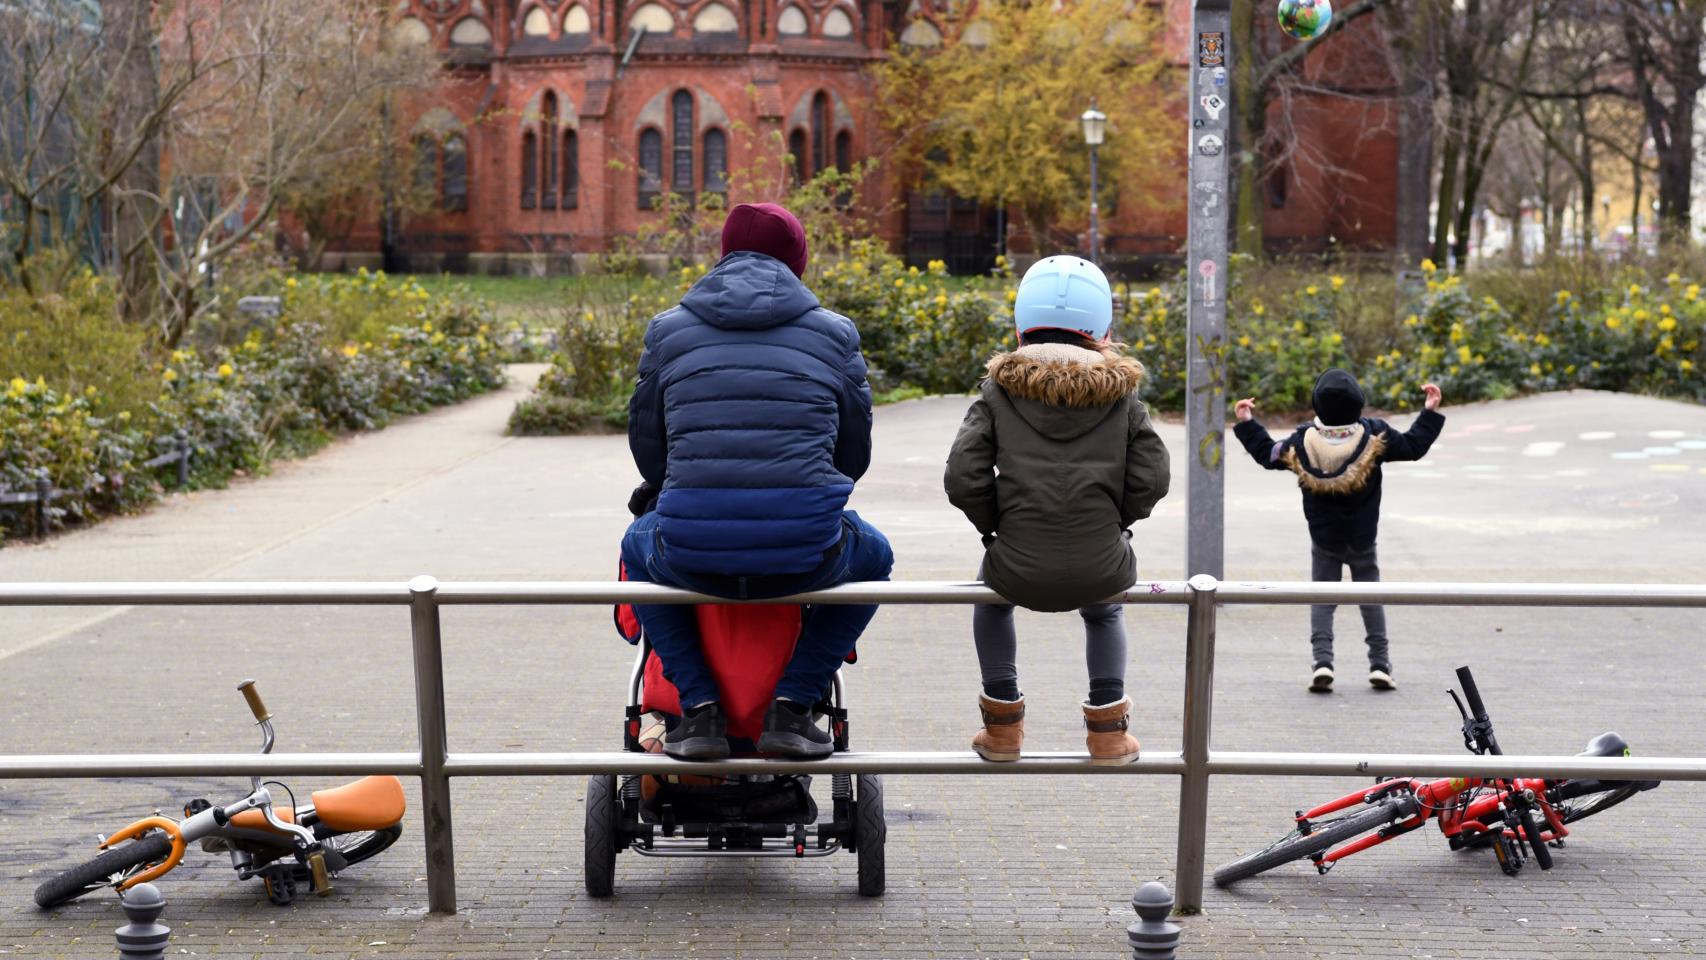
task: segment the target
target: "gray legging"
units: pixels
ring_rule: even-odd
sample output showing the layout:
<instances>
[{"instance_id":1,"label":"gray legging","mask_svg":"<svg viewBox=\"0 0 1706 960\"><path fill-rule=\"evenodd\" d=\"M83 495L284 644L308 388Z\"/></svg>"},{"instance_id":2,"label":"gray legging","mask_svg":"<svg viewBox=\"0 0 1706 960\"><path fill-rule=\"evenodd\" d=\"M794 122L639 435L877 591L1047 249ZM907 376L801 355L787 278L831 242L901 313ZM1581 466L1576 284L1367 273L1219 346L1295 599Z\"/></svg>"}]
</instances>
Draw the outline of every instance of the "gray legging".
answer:
<instances>
[{"instance_id":1,"label":"gray legging","mask_svg":"<svg viewBox=\"0 0 1706 960\"><path fill-rule=\"evenodd\" d=\"M1353 582L1378 582L1380 578L1375 545L1371 544L1364 549L1324 547L1312 542L1312 580L1320 582L1340 582L1345 565L1350 568ZM1384 607L1379 605L1361 605L1360 609L1365 629L1370 665L1390 671L1389 647ZM1314 664L1332 664L1334 640L1333 621L1336 605L1319 604L1311 606L1311 641Z\"/></svg>"},{"instance_id":2,"label":"gray legging","mask_svg":"<svg viewBox=\"0 0 1706 960\"><path fill-rule=\"evenodd\" d=\"M1093 604L1078 610L1084 621L1086 634L1086 658L1090 683L1089 704L1099 705L1117 702L1124 697L1123 685L1127 658L1127 646L1123 620L1123 606L1116 604ZM1014 625L1014 606L1007 604L974 606L973 631L985 694L998 699L1015 701L1020 695L1016 662L1017 643Z\"/></svg>"}]
</instances>

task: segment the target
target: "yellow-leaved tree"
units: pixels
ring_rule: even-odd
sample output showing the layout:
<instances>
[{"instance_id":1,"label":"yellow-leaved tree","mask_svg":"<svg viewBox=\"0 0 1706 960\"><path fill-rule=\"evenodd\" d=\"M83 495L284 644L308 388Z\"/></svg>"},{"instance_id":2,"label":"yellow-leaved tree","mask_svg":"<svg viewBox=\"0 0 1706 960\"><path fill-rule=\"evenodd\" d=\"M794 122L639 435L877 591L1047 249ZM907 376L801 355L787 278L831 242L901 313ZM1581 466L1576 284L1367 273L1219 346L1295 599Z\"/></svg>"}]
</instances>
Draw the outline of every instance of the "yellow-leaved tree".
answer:
<instances>
[{"instance_id":1,"label":"yellow-leaved tree","mask_svg":"<svg viewBox=\"0 0 1706 960\"><path fill-rule=\"evenodd\" d=\"M1019 211L1036 248L1046 249L1048 232L1063 220L1080 220L1088 210L1089 158L1078 119L1094 99L1109 121L1100 156L1100 202L1144 203L1169 174L1168 150L1183 151L1182 121L1170 120L1165 105L1177 96L1183 76L1171 77L1162 47L1162 25L1150 5L1122 0L1067 0L1055 3L1018 0L982 0L958 5L935 21L940 43L895 46L887 60L876 67L879 112L897 138L899 159L914 181L944 187L959 196Z\"/></svg>"}]
</instances>

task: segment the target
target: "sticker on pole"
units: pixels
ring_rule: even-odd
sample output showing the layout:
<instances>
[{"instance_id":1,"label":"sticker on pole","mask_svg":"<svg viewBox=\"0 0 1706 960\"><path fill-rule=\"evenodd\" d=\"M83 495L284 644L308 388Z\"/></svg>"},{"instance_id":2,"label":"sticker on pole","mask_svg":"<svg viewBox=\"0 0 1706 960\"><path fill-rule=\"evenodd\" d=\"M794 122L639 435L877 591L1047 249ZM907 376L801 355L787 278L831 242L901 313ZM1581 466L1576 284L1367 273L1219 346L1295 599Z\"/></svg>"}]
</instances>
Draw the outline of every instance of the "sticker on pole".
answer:
<instances>
[{"instance_id":1,"label":"sticker on pole","mask_svg":"<svg viewBox=\"0 0 1706 960\"><path fill-rule=\"evenodd\" d=\"M1197 149L1200 154L1206 157L1217 157L1224 151L1224 142L1220 136L1210 133L1200 137L1197 143Z\"/></svg>"},{"instance_id":2,"label":"sticker on pole","mask_svg":"<svg viewBox=\"0 0 1706 960\"><path fill-rule=\"evenodd\" d=\"M1204 32L1198 34L1198 48L1199 66L1204 67L1214 67L1223 66L1225 62L1224 34L1220 32Z\"/></svg>"},{"instance_id":3,"label":"sticker on pole","mask_svg":"<svg viewBox=\"0 0 1706 960\"><path fill-rule=\"evenodd\" d=\"M1201 97L1199 101L1205 113L1207 113L1210 120L1216 122L1220 120L1221 114L1227 105L1225 99L1217 94L1211 93Z\"/></svg>"},{"instance_id":4,"label":"sticker on pole","mask_svg":"<svg viewBox=\"0 0 1706 960\"><path fill-rule=\"evenodd\" d=\"M1202 278L1201 285L1201 301L1206 304L1214 303L1218 298L1218 286L1217 282L1218 264L1212 259L1204 259L1199 264L1198 271Z\"/></svg>"},{"instance_id":5,"label":"sticker on pole","mask_svg":"<svg viewBox=\"0 0 1706 960\"><path fill-rule=\"evenodd\" d=\"M1199 211L1203 216L1212 216L1219 207L1221 203L1223 188L1217 181L1202 181L1194 184L1194 188L1200 202Z\"/></svg>"}]
</instances>

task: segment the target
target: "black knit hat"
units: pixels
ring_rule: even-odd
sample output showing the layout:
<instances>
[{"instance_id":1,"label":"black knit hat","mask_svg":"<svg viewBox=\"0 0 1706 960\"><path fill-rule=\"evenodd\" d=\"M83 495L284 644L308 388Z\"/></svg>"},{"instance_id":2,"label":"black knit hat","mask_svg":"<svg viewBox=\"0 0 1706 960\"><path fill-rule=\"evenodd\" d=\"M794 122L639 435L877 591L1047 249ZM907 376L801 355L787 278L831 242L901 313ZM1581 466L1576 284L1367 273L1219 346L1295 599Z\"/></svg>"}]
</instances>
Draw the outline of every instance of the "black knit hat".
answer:
<instances>
[{"instance_id":1,"label":"black knit hat","mask_svg":"<svg viewBox=\"0 0 1706 960\"><path fill-rule=\"evenodd\" d=\"M1364 394L1354 376L1345 370L1333 368L1323 373L1318 379L1313 391L1312 404L1321 423L1326 426L1345 426L1353 424L1360 418L1365 402Z\"/></svg>"}]
</instances>

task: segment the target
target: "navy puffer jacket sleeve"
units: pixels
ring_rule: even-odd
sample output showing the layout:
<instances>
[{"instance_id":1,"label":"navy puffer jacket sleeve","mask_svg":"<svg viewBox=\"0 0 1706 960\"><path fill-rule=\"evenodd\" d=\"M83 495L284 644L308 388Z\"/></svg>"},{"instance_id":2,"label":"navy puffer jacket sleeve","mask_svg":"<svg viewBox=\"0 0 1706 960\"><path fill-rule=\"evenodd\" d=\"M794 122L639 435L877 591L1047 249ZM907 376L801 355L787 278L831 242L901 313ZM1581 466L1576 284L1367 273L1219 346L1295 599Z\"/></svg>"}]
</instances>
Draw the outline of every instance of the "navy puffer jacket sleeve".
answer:
<instances>
[{"instance_id":1,"label":"navy puffer jacket sleeve","mask_svg":"<svg viewBox=\"0 0 1706 960\"><path fill-rule=\"evenodd\" d=\"M871 459L871 398L857 333L851 321L822 308L813 294L778 260L744 251L724 258L672 309L651 320L630 413L630 446L643 478L660 486L658 531L672 566L684 572L730 576L802 573L816 569L840 539L845 502Z\"/></svg>"}]
</instances>

